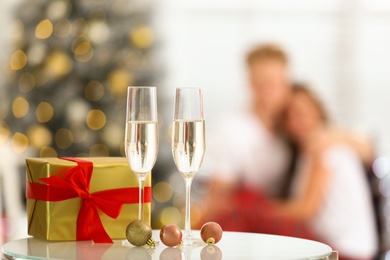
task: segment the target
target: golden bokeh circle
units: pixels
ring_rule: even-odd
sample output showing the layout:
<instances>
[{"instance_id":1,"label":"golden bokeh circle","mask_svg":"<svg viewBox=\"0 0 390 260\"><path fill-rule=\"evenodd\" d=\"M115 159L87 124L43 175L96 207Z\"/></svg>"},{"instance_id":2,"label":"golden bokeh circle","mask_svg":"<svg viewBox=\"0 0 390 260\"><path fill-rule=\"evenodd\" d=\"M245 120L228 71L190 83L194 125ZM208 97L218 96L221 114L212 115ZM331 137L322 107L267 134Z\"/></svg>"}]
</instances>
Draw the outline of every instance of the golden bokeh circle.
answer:
<instances>
[{"instance_id":1,"label":"golden bokeh circle","mask_svg":"<svg viewBox=\"0 0 390 260\"><path fill-rule=\"evenodd\" d=\"M37 121L42 123L50 121L53 117L54 113L54 109L49 102L40 102L37 107L36 110L36 115Z\"/></svg>"},{"instance_id":2,"label":"golden bokeh circle","mask_svg":"<svg viewBox=\"0 0 390 260\"><path fill-rule=\"evenodd\" d=\"M39 153L40 157L57 157L57 153L55 149L49 146L45 146L41 147L41 148Z\"/></svg>"},{"instance_id":3,"label":"golden bokeh circle","mask_svg":"<svg viewBox=\"0 0 390 260\"><path fill-rule=\"evenodd\" d=\"M28 113L29 109L29 104L27 100L25 98L21 97L17 97L13 102L12 107L12 111L15 118L21 118L25 116Z\"/></svg>"},{"instance_id":4,"label":"golden bokeh circle","mask_svg":"<svg viewBox=\"0 0 390 260\"><path fill-rule=\"evenodd\" d=\"M84 91L85 98L91 101L97 101L101 99L104 95L104 87L100 82L96 81L93 80L88 83L85 88Z\"/></svg>"},{"instance_id":5,"label":"golden bokeh circle","mask_svg":"<svg viewBox=\"0 0 390 260\"><path fill-rule=\"evenodd\" d=\"M136 47L143 48L147 48L151 46L154 40L153 33L150 27L146 26L140 26L136 28L132 30L131 29L130 36L129 34L131 40L134 44Z\"/></svg>"},{"instance_id":6,"label":"golden bokeh circle","mask_svg":"<svg viewBox=\"0 0 390 260\"><path fill-rule=\"evenodd\" d=\"M75 122L71 124L70 129L73 135L73 142L76 143L80 143L84 141L85 141L88 135L88 130L85 126L84 124Z\"/></svg>"},{"instance_id":7,"label":"golden bokeh circle","mask_svg":"<svg viewBox=\"0 0 390 260\"><path fill-rule=\"evenodd\" d=\"M10 68L15 71L18 70L22 69L26 64L27 62L27 56L25 52L21 50L16 50L12 55L10 61Z\"/></svg>"},{"instance_id":8,"label":"golden bokeh circle","mask_svg":"<svg viewBox=\"0 0 390 260\"><path fill-rule=\"evenodd\" d=\"M72 145L73 141L73 135L71 131L67 129L63 128L61 128L57 130L55 134L55 142L57 146L61 149L65 149Z\"/></svg>"},{"instance_id":9,"label":"golden bokeh circle","mask_svg":"<svg viewBox=\"0 0 390 260\"><path fill-rule=\"evenodd\" d=\"M166 182L160 182L153 186L153 197L155 201L163 203L169 201L172 197L173 191L171 185Z\"/></svg>"},{"instance_id":10,"label":"golden bokeh circle","mask_svg":"<svg viewBox=\"0 0 390 260\"><path fill-rule=\"evenodd\" d=\"M0 121L0 144L4 143L8 138L10 135L10 131L8 127L5 123Z\"/></svg>"},{"instance_id":11,"label":"golden bokeh circle","mask_svg":"<svg viewBox=\"0 0 390 260\"><path fill-rule=\"evenodd\" d=\"M59 21L55 24L54 31L54 35L60 38L65 38L70 35L71 31L72 24L71 23L68 19L63 19Z\"/></svg>"},{"instance_id":12,"label":"golden bokeh circle","mask_svg":"<svg viewBox=\"0 0 390 260\"><path fill-rule=\"evenodd\" d=\"M123 141L124 131L124 127L115 122L109 121L108 121L101 136L103 141L106 145L112 149L118 149Z\"/></svg>"},{"instance_id":13,"label":"golden bokeh circle","mask_svg":"<svg viewBox=\"0 0 390 260\"><path fill-rule=\"evenodd\" d=\"M12 146L13 150L17 153L21 153L27 150L29 143L28 138L22 133L17 132L13 135L12 140Z\"/></svg>"},{"instance_id":14,"label":"golden bokeh circle","mask_svg":"<svg viewBox=\"0 0 390 260\"><path fill-rule=\"evenodd\" d=\"M27 129L27 135L31 145L37 148L41 148L41 147L50 145L52 141L52 135L50 131L45 127L42 125L40 125L36 124L38 125L33 125Z\"/></svg>"},{"instance_id":15,"label":"golden bokeh circle","mask_svg":"<svg viewBox=\"0 0 390 260\"><path fill-rule=\"evenodd\" d=\"M89 111L86 118L86 122L88 127L93 130L99 130L103 128L105 126L106 122L106 116L103 111L102 111L98 109L94 109Z\"/></svg>"},{"instance_id":16,"label":"golden bokeh circle","mask_svg":"<svg viewBox=\"0 0 390 260\"><path fill-rule=\"evenodd\" d=\"M95 144L91 146L89 150L89 156L94 157L108 157L109 155L109 151L108 147L103 144Z\"/></svg>"},{"instance_id":17,"label":"golden bokeh circle","mask_svg":"<svg viewBox=\"0 0 390 260\"><path fill-rule=\"evenodd\" d=\"M41 39L46 39L48 38L52 35L53 31L53 26L52 22L48 19L44 19L36 26L35 33L36 38Z\"/></svg>"},{"instance_id":18,"label":"golden bokeh circle","mask_svg":"<svg viewBox=\"0 0 390 260\"><path fill-rule=\"evenodd\" d=\"M70 57L65 53L61 51L52 51L46 61L46 70L48 73L48 75L51 75L55 77L61 77L66 75L71 71L73 67L73 63Z\"/></svg>"},{"instance_id":19,"label":"golden bokeh circle","mask_svg":"<svg viewBox=\"0 0 390 260\"><path fill-rule=\"evenodd\" d=\"M18 82L19 84L19 88L22 93L27 93L31 91L35 86L35 78L31 73L27 72L24 72L20 77Z\"/></svg>"},{"instance_id":20,"label":"golden bokeh circle","mask_svg":"<svg viewBox=\"0 0 390 260\"><path fill-rule=\"evenodd\" d=\"M108 75L108 84L110 88L110 89L114 94L119 96L125 94L128 86L132 85L133 80L132 76L127 70L123 69L117 69L113 71Z\"/></svg>"},{"instance_id":21,"label":"golden bokeh circle","mask_svg":"<svg viewBox=\"0 0 390 260\"><path fill-rule=\"evenodd\" d=\"M181 225L180 224L182 219L182 215L179 210L175 207L167 207L163 209L160 214L160 220L162 225L171 224Z\"/></svg>"}]
</instances>

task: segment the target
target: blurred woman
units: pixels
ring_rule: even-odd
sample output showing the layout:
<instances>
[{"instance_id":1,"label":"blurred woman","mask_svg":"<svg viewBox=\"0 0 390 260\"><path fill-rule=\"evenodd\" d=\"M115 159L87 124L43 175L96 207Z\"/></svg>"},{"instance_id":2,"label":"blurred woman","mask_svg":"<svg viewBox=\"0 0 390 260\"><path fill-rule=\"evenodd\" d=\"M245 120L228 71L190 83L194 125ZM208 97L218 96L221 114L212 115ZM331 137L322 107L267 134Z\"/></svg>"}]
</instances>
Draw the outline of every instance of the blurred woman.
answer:
<instances>
[{"instance_id":1,"label":"blurred woman","mask_svg":"<svg viewBox=\"0 0 390 260\"><path fill-rule=\"evenodd\" d=\"M318 239L330 245L339 252L341 259L372 259L375 255L378 245L374 214L370 191L362 161L369 160L372 151L370 146L362 140L357 139L332 128L327 122L327 114L314 94L304 87L300 86L293 89L286 109L286 113L283 124L288 136L297 148L297 158L294 177L291 184L290 199L285 203L277 205L277 213L281 216L290 216L299 221L307 224Z\"/></svg>"}]
</instances>

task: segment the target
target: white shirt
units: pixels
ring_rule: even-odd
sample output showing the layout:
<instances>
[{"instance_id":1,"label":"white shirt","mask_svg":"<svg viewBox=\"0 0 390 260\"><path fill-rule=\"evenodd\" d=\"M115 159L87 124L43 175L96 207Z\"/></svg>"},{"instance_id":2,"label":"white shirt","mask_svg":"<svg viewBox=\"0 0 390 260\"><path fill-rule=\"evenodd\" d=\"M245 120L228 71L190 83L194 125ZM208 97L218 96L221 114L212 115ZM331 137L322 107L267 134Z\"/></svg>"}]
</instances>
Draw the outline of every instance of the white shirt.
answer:
<instances>
[{"instance_id":1,"label":"white shirt","mask_svg":"<svg viewBox=\"0 0 390 260\"><path fill-rule=\"evenodd\" d=\"M241 181L248 186L272 195L279 194L284 175L287 170L289 159L289 155L287 147L281 139L267 130L256 116L248 112L233 114L219 124L216 130L209 139L204 165L207 172L212 174L217 178L222 178L229 181L236 182Z\"/></svg>"},{"instance_id":2,"label":"white shirt","mask_svg":"<svg viewBox=\"0 0 390 260\"><path fill-rule=\"evenodd\" d=\"M361 161L354 151L345 145L338 145L332 147L325 151L323 155L322 161L329 175L322 201L317 214L310 224L315 232L343 255L353 258L363 259L373 257L376 251L378 242L377 239L374 214L369 185L365 175L366 174ZM294 179L292 186L292 196L299 196L304 191L307 184L310 172L307 170L310 162L301 157L297 174Z\"/></svg>"}]
</instances>

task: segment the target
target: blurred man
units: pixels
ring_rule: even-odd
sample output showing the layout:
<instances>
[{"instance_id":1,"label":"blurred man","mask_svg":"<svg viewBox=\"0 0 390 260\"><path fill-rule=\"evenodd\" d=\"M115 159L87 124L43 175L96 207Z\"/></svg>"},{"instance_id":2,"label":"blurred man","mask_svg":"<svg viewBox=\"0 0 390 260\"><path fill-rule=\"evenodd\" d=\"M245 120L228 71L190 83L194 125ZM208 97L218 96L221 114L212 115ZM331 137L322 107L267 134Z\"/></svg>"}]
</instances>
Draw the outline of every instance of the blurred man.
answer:
<instances>
[{"instance_id":1,"label":"blurred man","mask_svg":"<svg viewBox=\"0 0 390 260\"><path fill-rule=\"evenodd\" d=\"M287 55L277 46L271 45L262 45L248 53L246 61L248 70L249 88L251 100L249 109L243 112L230 115L220 124L216 135L211 139L212 143L208 146L210 153L209 161L206 163L213 179L213 185L205 206L205 220L211 220L225 212L232 212L236 210L232 202L237 194L238 189L243 189L260 194L264 197L277 197L281 194L284 181L284 174L287 170L289 163L289 154L284 141L280 139L278 125L289 94L290 84ZM230 226L225 225L225 229L249 231L250 227Z\"/></svg>"}]
</instances>

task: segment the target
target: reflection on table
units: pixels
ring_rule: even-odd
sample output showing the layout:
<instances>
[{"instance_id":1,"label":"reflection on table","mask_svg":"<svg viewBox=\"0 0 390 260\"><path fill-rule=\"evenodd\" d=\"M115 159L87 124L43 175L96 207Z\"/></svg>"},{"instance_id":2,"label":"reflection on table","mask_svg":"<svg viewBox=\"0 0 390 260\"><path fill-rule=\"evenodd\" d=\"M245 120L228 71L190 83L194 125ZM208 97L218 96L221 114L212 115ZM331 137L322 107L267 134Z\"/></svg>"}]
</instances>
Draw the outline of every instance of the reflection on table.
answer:
<instances>
[{"instance_id":1,"label":"reflection on table","mask_svg":"<svg viewBox=\"0 0 390 260\"><path fill-rule=\"evenodd\" d=\"M217 245L211 246L206 245L198 247L167 247L160 242L155 248L146 247L135 247L124 241L118 240L114 241L114 244L96 244L90 241L51 242L33 238L28 238L9 242L2 247L3 253L9 256L24 259L81 259L85 260L94 259L196 259L209 260L230 259L321 259L326 259L332 252L331 248L324 244L318 242L307 240L288 237L250 233L228 232L224 232L222 240ZM159 232L158 230L153 230L153 238L157 240ZM199 237L199 231L195 231L195 235Z\"/></svg>"}]
</instances>

